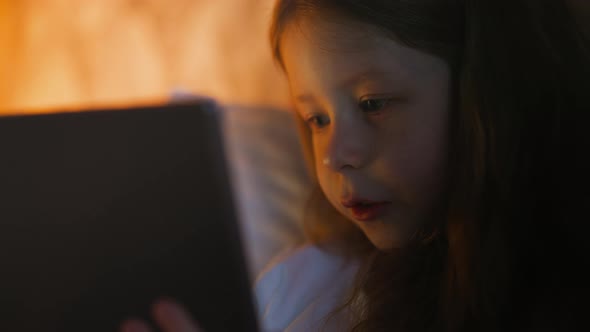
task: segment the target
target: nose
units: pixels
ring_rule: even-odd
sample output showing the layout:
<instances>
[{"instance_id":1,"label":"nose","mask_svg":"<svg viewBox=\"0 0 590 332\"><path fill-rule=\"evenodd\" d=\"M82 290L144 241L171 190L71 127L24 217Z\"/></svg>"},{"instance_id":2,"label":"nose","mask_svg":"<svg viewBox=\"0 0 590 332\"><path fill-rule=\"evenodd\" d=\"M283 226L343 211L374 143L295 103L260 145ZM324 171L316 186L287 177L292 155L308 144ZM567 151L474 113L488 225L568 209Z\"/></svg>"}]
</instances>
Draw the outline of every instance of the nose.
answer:
<instances>
[{"instance_id":1,"label":"nose","mask_svg":"<svg viewBox=\"0 0 590 332\"><path fill-rule=\"evenodd\" d=\"M348 168L358 169L363 167L369 162L375 148L371 131L367 124L361 119L356 119L353 117L337 118L332 120L331 130L328 136L323 160L323 164L337 171L341 171Z\"/></svg>"}]
</instances>

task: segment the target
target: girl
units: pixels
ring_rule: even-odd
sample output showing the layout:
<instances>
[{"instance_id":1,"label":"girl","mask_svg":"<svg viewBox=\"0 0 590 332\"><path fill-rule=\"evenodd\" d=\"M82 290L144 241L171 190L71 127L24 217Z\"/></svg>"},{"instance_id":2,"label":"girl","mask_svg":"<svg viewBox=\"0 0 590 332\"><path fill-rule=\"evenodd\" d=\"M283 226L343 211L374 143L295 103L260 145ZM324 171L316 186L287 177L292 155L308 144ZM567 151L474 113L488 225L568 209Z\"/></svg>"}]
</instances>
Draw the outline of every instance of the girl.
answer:
<instances>
[{"instance_id":1,"label":"girl","mask_svg":"<svg viewBox=\"0 0 590 332\"><path fill-rule=\"evenodd\" d=\"M587 222L583 209L589 207L585 157L588 145L581 134L582 115L589 110L590 73L588 39L563 1L539 0L488 1L484 0L279 0L276 9L270 38L275 56L287 76L301 128L302 141L319 186L309 206L309 234L313 244L296 251L268 270L258 282L256 292L264 330L313 331L440 331L571 330L581 322L581 301L586 295L587 248L583 236ZM174 303L164 302L155 307L170 332L196 331L189 318ZM175 330L170 321L187 324ZM162 315L162 308L172 308L170 315Z\"/></svg>"}]
</instances>

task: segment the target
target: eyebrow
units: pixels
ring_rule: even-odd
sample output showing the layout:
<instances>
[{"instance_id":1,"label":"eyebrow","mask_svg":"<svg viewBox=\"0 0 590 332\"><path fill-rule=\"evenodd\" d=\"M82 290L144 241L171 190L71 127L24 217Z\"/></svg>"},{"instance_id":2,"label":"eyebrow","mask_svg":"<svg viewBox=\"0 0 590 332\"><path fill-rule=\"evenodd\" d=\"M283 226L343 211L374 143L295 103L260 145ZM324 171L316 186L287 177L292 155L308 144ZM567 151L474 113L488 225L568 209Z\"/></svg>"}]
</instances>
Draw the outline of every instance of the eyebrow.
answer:
<instances>
[{"instance_id":1,"label":"eyebrow","mask_svg":"<svg viewBox=\"0 0 590 332\"><path fill-rule=\"evenodd\" d=\"M393 73L383 70L372 68L369 69L355 74L342 81L343 82L338 85L343 88L349 87L360 82L368 80L376 77L380 79L384 79L393 83L395 75Z\"/></svg>"},{"instance_id":2,"label":"eyebrow","mask_svg":"<svg viewBox=\"0 0 590 332\"><path fill-rule=\"evenodd\" d=\"M365 81L371 78L377 77L380 78L385 78L387 81L392 82L396 80L392 78L395 76L390 72L373 68L357 73L345 79L337 85L341 88L347 88L356 84L359 82ZM312 104L316 103L316 100L312 94L308 93L304 93L295 97L295 100L300 103L308 104Z\"/></svg>"}]
</instances>

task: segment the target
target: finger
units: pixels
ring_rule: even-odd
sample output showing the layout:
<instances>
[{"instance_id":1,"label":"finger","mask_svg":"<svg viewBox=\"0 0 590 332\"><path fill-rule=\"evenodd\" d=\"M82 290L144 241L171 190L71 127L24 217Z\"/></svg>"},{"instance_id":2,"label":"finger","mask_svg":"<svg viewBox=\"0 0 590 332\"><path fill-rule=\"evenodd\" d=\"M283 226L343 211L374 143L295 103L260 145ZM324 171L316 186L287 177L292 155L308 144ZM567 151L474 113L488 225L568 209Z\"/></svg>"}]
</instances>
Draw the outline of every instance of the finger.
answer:
<instances>
[{"instance_id":1,"label":"finger","mask_svg":"<svg viewBox=\"0 0 590 332\"><path fill-rule=\"evenodd\" d=\"M154 304L153 311L154 318L158 324L163 330L165 332L202 332L190 315L181 305L170 299L161 299Z\"/></svg>"},{"instance_id":2,"label":"finger","mask_svg":"<svg viewBox=\"0 0 590 332\"><path fill-rule=\"evenodd\" d=\"M120 332L153 332L151 328L146 323L141 320L137 319L128 319L121 324L120 328Z\"/></svg>"}]
</instances>

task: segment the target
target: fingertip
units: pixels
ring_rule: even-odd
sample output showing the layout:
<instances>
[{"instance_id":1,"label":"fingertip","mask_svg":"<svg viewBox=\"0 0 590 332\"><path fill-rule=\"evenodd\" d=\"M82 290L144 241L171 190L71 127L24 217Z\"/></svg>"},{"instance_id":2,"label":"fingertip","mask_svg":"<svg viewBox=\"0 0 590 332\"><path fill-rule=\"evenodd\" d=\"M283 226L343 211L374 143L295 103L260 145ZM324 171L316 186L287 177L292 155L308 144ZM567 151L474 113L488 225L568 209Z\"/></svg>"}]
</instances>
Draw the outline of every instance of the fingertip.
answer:
<instances>
[{"instance_id":1,"label":"fingertip","mask_svg":"<svg viewBox=\"0 0 590 332\"><path fill-rule=\"evenodd\" d=\"M152 332L152 329L146 323L141 320L133 318L124 321L120 326L120 332Z\"/></svg>"},{"instance_id":2,"label":"fingertip","mask_svg":"<svg viewBox=\"0 0 590 332\"><path fill-rule=\"evenodd\" d=\"M198 325L192 318L190 313L180 304L171 298L163 297L154 302L152 309L153 316L158 324L166 331L200 332L201 330Z\"/></svg>"},{"instance_id":3,"label":"fingertip","mask_svg":"<svg viewBox=\"0 0 590 332\"><path fill-rule=\"evenodd\" d=\"M167 297L162 297L155 301L152 306L152 314L157 320L161 320L159 318L168 316L171 314L175 314L180 306L172 299Z\"/></svg>"}]
</instances>

